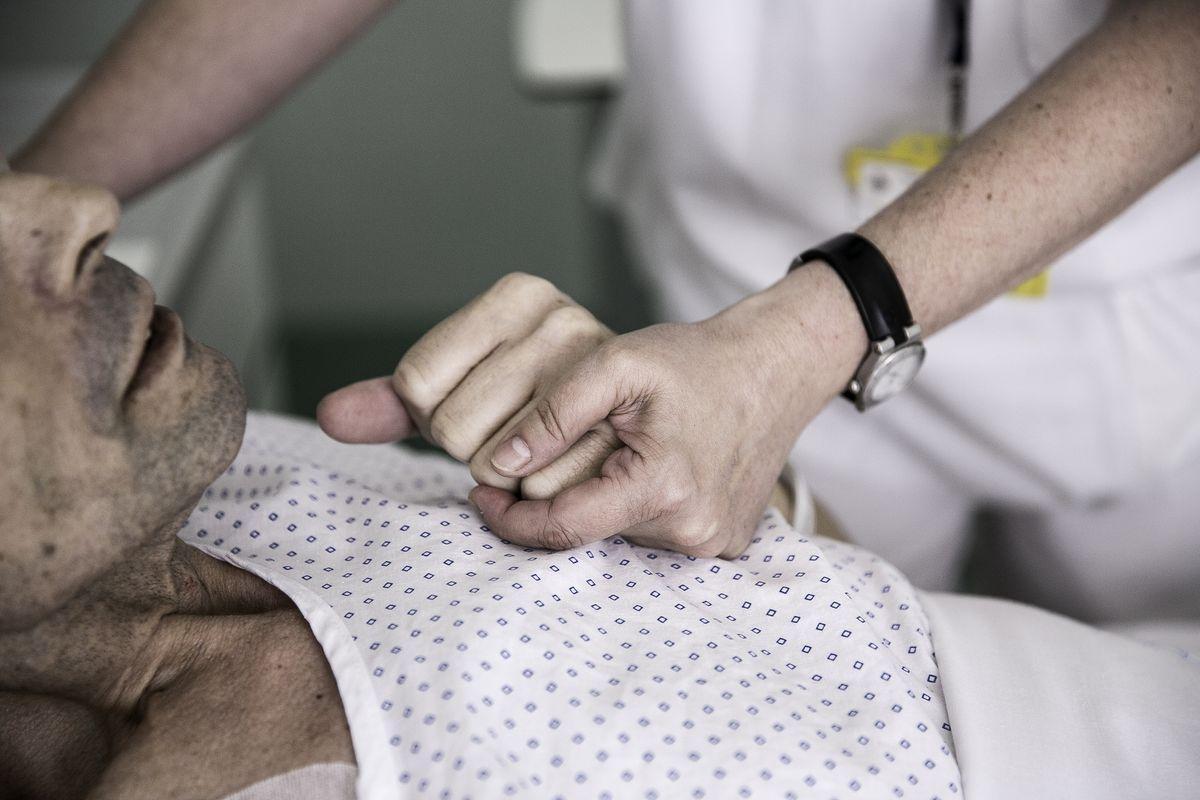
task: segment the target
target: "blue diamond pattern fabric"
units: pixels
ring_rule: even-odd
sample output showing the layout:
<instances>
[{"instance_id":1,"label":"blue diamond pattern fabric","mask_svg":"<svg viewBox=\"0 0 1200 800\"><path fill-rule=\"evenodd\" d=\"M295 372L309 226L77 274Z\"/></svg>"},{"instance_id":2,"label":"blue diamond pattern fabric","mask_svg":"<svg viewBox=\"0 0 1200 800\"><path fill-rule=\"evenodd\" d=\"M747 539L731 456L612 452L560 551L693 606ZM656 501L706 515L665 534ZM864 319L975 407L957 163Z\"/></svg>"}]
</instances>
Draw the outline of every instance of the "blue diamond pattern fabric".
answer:
<instances>
[{"instance_id":1,"label":"blue diamond pattern fabric","mask_svg":"<svg viewBox=\"0 0 1200 800\"><path fill-rule=\"evenodd\" d=\"M389 446L351 447L329 442L312 423L251 413L243 447L232 467L208 489L180 535L186 542L263 577L287 592L309 621L337 678L359 762L359 797L468 798L953 798L961 785L927 619L915 590L892 566L866 551L794 528L772 510L764 516L747 551L736 560L702 559L636 546L618 537L568 552L548 552L505 543L488 530L465 497L473 482L464 467L441 457Z\"/></svg>"}]
</instances>

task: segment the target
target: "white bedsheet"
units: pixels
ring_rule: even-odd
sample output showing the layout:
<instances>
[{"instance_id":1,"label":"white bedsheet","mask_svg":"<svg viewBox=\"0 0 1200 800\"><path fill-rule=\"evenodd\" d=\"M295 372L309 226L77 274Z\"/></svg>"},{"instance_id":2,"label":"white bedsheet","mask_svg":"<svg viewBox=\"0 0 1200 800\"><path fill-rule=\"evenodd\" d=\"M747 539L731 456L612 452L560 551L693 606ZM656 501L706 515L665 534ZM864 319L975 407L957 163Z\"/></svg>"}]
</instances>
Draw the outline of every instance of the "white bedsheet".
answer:
<instances>
[{"instance_id":1,"label":"white bedsheet","mask_svg":"<svg viewBox=\"0 0 1200 800\"><path fill-rule=\"evenodd\" d=\"M1151 646L1030 607L1001 600L922 592L934 639L966 797L970 800L1086 800L1200 797L1200 663L1168 648Z\"/></svg>"}]
</instances>

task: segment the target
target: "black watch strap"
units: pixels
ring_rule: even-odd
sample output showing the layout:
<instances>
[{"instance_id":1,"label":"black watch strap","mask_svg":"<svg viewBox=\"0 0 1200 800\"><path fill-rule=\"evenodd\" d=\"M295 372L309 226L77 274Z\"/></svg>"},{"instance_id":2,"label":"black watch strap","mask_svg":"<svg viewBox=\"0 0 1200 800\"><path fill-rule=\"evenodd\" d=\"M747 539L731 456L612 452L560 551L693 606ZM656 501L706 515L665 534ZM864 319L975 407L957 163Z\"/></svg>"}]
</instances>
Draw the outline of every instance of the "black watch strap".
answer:
<instances>
[{"instance_id":1,"label":"black watch strap","mask_svg":"<svg viewBox=\"0 0 1200 800\"><path fill-rule=\"evenodd\" d=\"M788 272L813 260L823 260L839 275L858 307L870 340L874 342L890 337L898 344L905 340L904 330L914 322L903 291L893 269L880 251L866 238L854 233L843 233L818 246L802 252L793 262Z\"/></svg>"}]
</instances>

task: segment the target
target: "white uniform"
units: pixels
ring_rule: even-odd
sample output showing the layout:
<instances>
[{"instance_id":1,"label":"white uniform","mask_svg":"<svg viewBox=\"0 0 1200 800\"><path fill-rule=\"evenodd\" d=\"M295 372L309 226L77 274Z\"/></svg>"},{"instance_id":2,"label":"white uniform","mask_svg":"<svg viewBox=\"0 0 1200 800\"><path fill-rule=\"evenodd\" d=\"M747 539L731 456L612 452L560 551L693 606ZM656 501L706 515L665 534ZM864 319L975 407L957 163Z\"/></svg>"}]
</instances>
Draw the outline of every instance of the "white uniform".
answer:
<instances>
[{"instance_id":1,"label":"white uniform","mask_svg":"<svg viewBox=\"0 0 1200 800\"><path fill-rule=\"evenodd\" d=\"M802 436L795 454L800 469L850 533L931 589L952 586L967 546L967 522L981 505L1026 512L1002 517L1008 586L1028 599L1088 618L1109 619L1200 612L1200 276L1200 162L1192 161L1053 267L1044 298L1003 297L930 339L927 363L912 390L863 416L838 400ZM944 3L754 1L711 3L632 0L627 5L628 77L593 174L598 191L616 205L629 231L635 257L658 292L664 317L687 320L701 319L780 278L797 251L862 223L864 211L841 173L845 152L855 145L881 146L906 132L946 133L948 122L947 54L953 30ZM1101 18L1105 3L977 0L971 4L967 131L987 119Z\"/></svg>"}]
</instances>

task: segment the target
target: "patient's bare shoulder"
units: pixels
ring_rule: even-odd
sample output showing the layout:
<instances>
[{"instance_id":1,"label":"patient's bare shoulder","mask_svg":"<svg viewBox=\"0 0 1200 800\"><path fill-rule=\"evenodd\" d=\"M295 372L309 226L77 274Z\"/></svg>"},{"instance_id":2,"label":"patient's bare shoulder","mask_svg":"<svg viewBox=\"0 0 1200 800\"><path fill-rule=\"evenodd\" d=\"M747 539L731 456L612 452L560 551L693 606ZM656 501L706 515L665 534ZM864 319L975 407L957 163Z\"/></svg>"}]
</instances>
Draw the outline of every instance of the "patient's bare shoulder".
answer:
<instances>
[{"instance_id":1,"label":"patient's bare shoulder","mask_svg":"<svg viewBox=\"0 0 1200 800\"><path fill-rule=\"evenodd\" d=\"M324 656L305 621L294 608L262 613L170 618L168 661L180 666L164 673L163 683L149 686L139 705L137 720L117 747L118 752L90 796L94 798L220 798L263 779L315 763L330 762L355 763L349 732L334 680Z\"/></svg>"}]
</instances>

